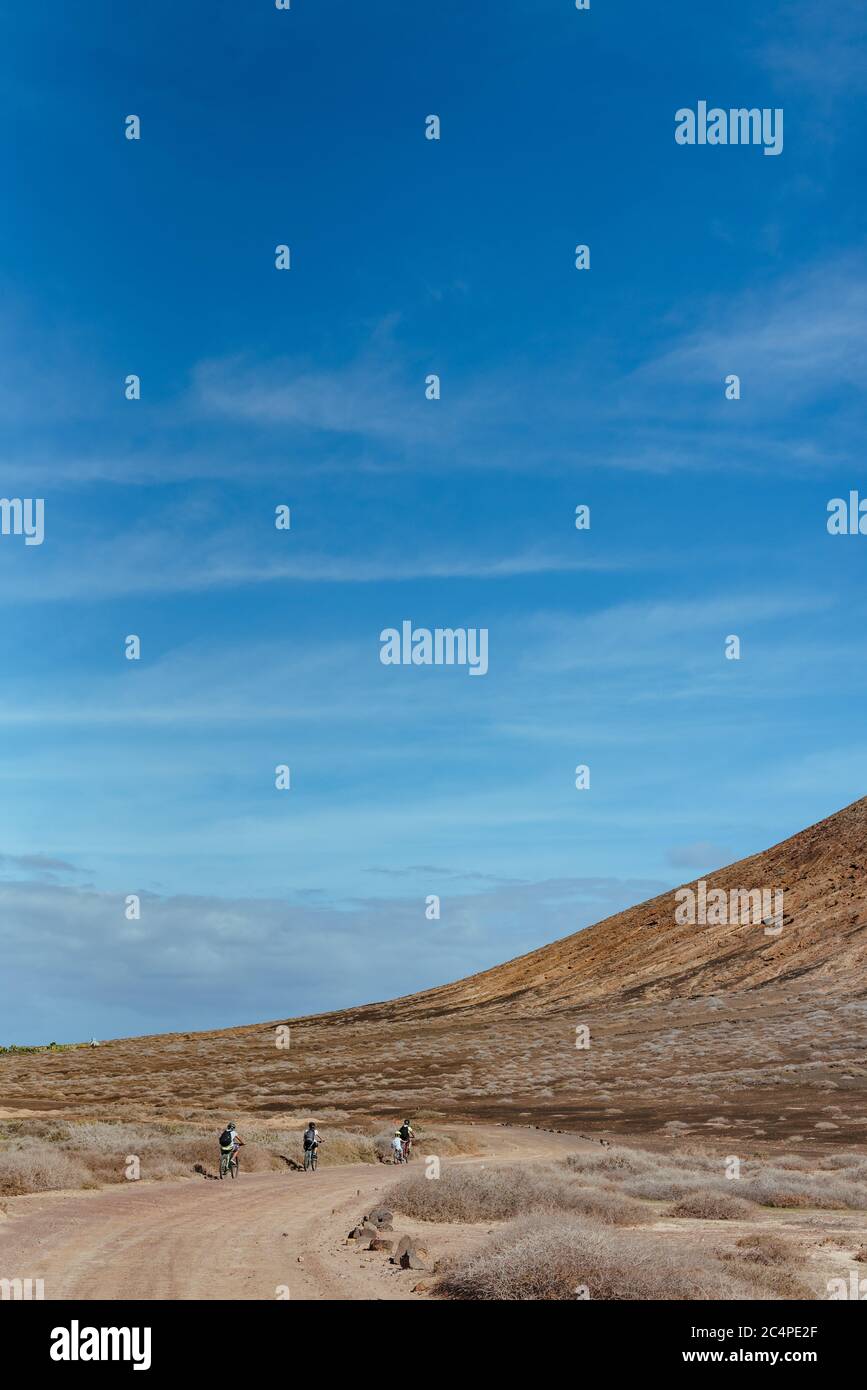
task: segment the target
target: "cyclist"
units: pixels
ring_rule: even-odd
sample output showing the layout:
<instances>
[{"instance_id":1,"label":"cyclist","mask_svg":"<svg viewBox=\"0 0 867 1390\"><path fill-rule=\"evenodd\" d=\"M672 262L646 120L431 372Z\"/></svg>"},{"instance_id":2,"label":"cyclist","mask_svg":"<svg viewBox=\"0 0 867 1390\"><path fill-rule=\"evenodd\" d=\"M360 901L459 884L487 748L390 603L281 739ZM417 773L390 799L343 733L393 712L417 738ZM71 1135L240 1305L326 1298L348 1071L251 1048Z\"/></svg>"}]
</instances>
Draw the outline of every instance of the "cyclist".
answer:
<instances>
[{"instance_id":1,"label":"cyclist","mask_svg":"<svg viewBox=\"0 0 867 1390\"><path fill-rule=\"evenodd\" d=\"M405 1119L398 1132L402 1143L404 1157L404 1161L409 1161L414 1134L409 1120Z\"/></svg>"},{"instance_id":2,"label":"cyclist","mask_svg":"<svg viewBox=\"0 0 867 1390\"><path fill-rule=\"evenodd\" d=\"M404 1161L403 1143L400 1135L400 1131L396 1130L393 1138L391 1142L392 1156L392 1161L399 1164Z\"/></svg>"},{"instance_id":3,"label":"cyclist","mask_svg":"<svg viewBox=\"0 0 867 1390\"><path fill-rule=\"evenodd\" d=\"M312 1167L315 1171L318 1147L322 1140L317 1128L315 1120L310 1120L302 1138L304 1157L303 1165L305 1172Z\"/></svg>"},{"instance_id":4,"label":"cyclist","mask_svg":"<svg viewBox=\"0 0 867 1390\"><path fill-rule=\"evenodd\" d=\"M229 1122L220 1136L219 1143L221 1155L221 1177L223 1169L222 1158L226 1158L226 1171L234 1160L237 1172L238 1165L238 1149L243 1146L243 1142L238 1135L234 1122Z\"/></svg>"}]
</instances>

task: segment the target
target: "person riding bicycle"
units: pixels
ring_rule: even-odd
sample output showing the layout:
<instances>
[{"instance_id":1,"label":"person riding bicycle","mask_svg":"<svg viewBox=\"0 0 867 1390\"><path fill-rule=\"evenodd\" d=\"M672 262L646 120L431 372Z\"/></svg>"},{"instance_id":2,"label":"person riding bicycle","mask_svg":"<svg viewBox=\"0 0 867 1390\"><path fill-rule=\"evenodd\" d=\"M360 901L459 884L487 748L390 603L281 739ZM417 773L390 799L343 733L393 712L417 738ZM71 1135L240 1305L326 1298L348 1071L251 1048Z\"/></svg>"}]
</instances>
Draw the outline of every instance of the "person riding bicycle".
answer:
<instances>
[{"instance_id":1,"label":"person riding bicycle","mask_svg":"<svg viewBox=\"0 0 867 1390\"><path fill-rule=\"evenodd\" d=\"M391 1142L392 1156L393 1163L402 1163L404 1159L403 1143L400 1135L400 1131L396 1130L393 1138Z\"/></svg>"},{"instance_id":2,"label":"person riding bicycle","mask_svg":"<svg viewBox=\"0 0 867 1390\"><path fill-rule=\"evenodd\" d=\"M398 1132L402 1145L405 1161L409 1160L414 1134L409 1120L405 1119Z\"/></svg>"},{"instance_id":3,"label":"person riding bicycle","mask_svg":"<svg viewBox=\"0 0 867 1390\"><path fill-rule=\"evenodd\" d=\"M221 1157L226 1155L226 1169L234 1160L237 1171L238 1164L238 1149L243 1146L243 1142L238 1136L234 1122L229 1122L220 1136L219 1142Z\"/></svg>"},{"instance_id":4,"label":"person riding bicycle","mask_svg":"<svg viewBox=\"0 0 867 1390\"><path fill-rule=\"evenodd\" d=\"M315 1166L317 1150L322 1141L315 1120L310 1120L302 1138L304 1154L304 1166L305 1170Z\"/></svg>"}]
</instances>

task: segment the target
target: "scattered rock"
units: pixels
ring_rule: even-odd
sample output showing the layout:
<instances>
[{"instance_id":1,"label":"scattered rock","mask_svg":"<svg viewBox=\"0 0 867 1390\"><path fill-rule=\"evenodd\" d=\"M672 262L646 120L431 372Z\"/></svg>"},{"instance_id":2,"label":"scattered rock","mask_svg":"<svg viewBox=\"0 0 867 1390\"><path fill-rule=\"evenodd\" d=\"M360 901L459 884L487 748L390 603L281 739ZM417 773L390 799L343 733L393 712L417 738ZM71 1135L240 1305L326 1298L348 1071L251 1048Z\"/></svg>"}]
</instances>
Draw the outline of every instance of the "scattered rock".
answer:
<instances>
[{"instance_id":1,"label":"scattered rock","mask_svg":"<svg viewBox=\"0 0 867 1390\"><path fill-rule=\"evenodd\" d=\"M380 1233L376 1227L366 1224L362 1224L354 1228L349 1234L349 1239L358 1241L369 1240L377 1236Z\"/></svg>"},{"instance_id":2,"label":"scattered rock","mask_svg":"<svg viewBox=\"0 0 867 1390\"><path fill-rule=\"evenodd\" d=\"M393 1212L383 1207L376 1207L368 1215L363 1218L364 1222L372 1225L381 1226L391 1226L393 1219Z\"/></svg>"},{"instance_id":3,"label":"scattered rock","mask_svg":"<svg viewBox=\"0 0 867 1390\"><path fill-rule=\"evenodd\" d=\"M427 1272L432 1272L433 1265L429 1253L425 1247L416 1243L412 1237L402 1236L399 1241L394 1254L391 1258L392 1262L405 1269L421 1270Z\"/></svg>"},{"instance_id":4,"label":"scattered rock","mask_svg":"<svg viewBox=\"0 0 867 1390\"><path fill-rule=\"evenodd\" d=\"M393 1249L394 1242L377 1235L371 1239L367 1248L372 1251L384 1251L389 1252Z\"/></svg>"}]
</instances>

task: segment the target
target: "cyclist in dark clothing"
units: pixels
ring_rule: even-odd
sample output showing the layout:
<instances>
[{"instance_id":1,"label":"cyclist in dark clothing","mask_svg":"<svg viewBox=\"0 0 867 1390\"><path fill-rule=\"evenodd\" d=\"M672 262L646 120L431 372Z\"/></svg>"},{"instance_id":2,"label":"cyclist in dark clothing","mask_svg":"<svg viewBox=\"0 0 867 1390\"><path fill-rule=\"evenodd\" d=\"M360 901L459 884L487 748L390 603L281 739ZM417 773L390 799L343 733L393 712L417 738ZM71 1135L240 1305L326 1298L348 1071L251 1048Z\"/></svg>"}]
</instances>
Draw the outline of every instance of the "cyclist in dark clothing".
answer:
<instances>
[{"instance_id":1,"label":"cyclist in dark clothing","mask_svg":"<svg viewBox=\"0 0 867 1390\"><path fill-rule=\"evenodd\" d=\"M304 1157L304 1167L305 1171L316 1167L318 1146L321 1144L322 1140L317 1128L315 1120L310 1120L302 1138Z\"/></svg>"}]
</instances>

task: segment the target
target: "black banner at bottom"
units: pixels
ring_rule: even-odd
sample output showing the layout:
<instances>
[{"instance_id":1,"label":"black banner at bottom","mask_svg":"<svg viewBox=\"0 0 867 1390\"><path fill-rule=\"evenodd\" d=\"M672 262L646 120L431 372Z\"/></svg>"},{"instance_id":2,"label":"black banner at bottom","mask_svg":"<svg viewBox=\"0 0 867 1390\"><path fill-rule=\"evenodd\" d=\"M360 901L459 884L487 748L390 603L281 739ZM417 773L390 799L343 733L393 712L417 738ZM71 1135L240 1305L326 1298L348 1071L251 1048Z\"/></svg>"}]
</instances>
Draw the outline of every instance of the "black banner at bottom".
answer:
<instances>
[{"instance_id":1,"label":"black banner at bottom","mask_svg":"<svg viewBox=\"0 0 867 1390\"><path fill-rule=\"evenodd\" d=\"M0 1326L5 1359L13 1353L20 1368L56 1377L99 1375L101 1369L142 1375L191 1370L216 1375L245 1375L263 1362L279 1361L289 1373L310 1359L328 1374L343 1352L357 1372L359 1355L382 1353L386 1366L409 1347L417 1373L427 1358L419 1351L433 1335L464 1333L468 1339L449 1351L441 1372L448 1375L452 1356L460 1356L462 1368L490 1356L493 1349L547 1357L554 1348L565 1349L562 1339L578 1338L574 1350L585 1370L591 1350L596 1371L648 1374L680 1367L700 1373L707 1366L807 1367L824 1374L852 1365L864 1340L864 1311L835 1302L675 1303L596 1302L479 1304L425 1300L425 1304L386 1300L358 1305L344 1300L327 1303L327 1326L312 1313L316 1303L268 1302L0 1302Z\"/></svg>"}]
</instances>

